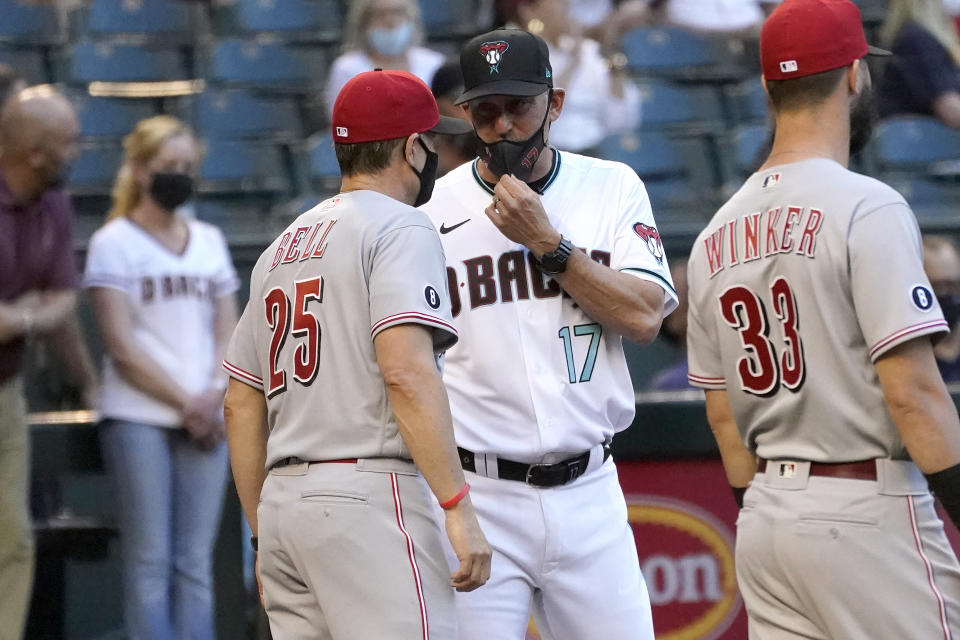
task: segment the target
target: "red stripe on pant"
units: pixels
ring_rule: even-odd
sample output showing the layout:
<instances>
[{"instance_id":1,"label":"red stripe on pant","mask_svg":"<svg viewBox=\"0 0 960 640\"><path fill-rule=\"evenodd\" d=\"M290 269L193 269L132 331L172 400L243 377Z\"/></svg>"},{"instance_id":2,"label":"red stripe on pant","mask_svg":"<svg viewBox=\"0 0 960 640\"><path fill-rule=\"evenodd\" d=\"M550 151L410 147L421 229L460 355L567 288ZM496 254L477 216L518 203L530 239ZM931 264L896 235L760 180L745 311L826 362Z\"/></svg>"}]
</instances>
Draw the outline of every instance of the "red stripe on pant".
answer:
<instances>
[{"instance_id":1,"label":"red stripe on pant","mask_svg":"<svg viewBox=\"0 0 960 640\"><path fill-rule=\"evenodd\" d=\"M406 529L403 518L402 507L397 478L395 473L390 474L395 506L397 523L406 540L408 554L413 574L421 616L422 632L422 636L423 640L429 640L428 621L426 605L423 592L419 569L416 559L413 541Z\"/></svg>"}]
</instances>

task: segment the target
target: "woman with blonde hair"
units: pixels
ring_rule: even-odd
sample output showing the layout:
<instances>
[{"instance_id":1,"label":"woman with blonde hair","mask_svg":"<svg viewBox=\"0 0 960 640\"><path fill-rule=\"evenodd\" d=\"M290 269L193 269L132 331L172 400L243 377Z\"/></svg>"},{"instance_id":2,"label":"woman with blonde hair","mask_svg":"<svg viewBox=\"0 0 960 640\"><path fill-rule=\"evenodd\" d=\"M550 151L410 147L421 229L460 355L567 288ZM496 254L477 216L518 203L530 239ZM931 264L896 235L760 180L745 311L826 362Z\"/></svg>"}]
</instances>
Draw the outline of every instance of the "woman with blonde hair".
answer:
<instances>
[{"instance_id":1,"label":"woman with blonde hair","mask_svg":"<svg viewBox=\"0 0 960 640\"><path fill-rule=\"evenodd\" d=\"M184 217L176 210L193 195L193 176L200 158L198 143L190 129L170 116L157 116L141 121L124 140L125 157L113 190L113 205L106 223L91 238L84 280L106 350L100 407L102 448L108 471L115 480L124 569L124 614L130 640L213 640L212 551L220 519L228 469L222 414L226 378L219 365L237 318L235 294L239 284L222 233L212 225Z\"/></svg>"},{"instance_id":2,"label":"woman with blonde hair","mask_svg":"<svg viewBox=\"0 0 960 640\"><path fill-rule=\"evenodd\" d=\"M332 113L333 103L340 90L352 76L377 68L408 71L419 77L429 86L436 71L444 62L443 55L422 46L424 31L417 0L355 0L351 2L344 32L343 53L332 63L325 91L325 100L328 114Z\"/></svg>"},{"instance_id":3,"label":"woman with blonde hair","mask_svg":"<svg viewBox=\"0 0 960 640\"><path fill-rule=\"evenodd\" d=\"M950 126L960 128L960 38L943 0L893 0L881 32L881 43L895 54L889 62L879 89L879 103L881 115L886 116L908 113L934 116Z\"/></svg>"}]
</instances>

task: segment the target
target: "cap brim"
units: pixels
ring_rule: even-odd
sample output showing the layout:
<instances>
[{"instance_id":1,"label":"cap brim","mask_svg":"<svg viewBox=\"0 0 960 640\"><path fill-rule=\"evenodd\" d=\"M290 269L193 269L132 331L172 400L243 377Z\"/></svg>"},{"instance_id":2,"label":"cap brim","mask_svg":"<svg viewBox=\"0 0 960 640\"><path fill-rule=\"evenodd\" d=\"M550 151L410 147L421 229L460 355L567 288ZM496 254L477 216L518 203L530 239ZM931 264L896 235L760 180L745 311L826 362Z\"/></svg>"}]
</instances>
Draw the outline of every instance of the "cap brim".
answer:
<instances>
[{"instance_id":1,"label":"cap brim","mask_svg":"<svg viewBox=\"0 0 960 640\"><path fill-rule=\"evenodd\" d=\"M893 56L892 52L884 49L873 46L868 46L868 55L877 56Z\"/></svg>"},{"instance_id":2,"label":"cap brim","mask_svg":"<svg viewBox=\"0 0 960 640\"><path fill-rule=\"evenodd\" d=\"M472 125L467 121L463 119L445 116L440 116L439 122L432 128L428 130L431 133L450 135L458 135L468 133L473 131Z\"/></svg>"},{"instance_id":3,"label":"cap brim","mask_svg":"<svg viewBox=\"0 0 960 640\"><path fill-rule=\"evenodd\" d=\"M549 84L514 80L501 80L482 84L461 94L454 104L460 104L476 98L494 95L503 95L527 97L539 95L551 88Z\"/></svg>"}]
</instances>

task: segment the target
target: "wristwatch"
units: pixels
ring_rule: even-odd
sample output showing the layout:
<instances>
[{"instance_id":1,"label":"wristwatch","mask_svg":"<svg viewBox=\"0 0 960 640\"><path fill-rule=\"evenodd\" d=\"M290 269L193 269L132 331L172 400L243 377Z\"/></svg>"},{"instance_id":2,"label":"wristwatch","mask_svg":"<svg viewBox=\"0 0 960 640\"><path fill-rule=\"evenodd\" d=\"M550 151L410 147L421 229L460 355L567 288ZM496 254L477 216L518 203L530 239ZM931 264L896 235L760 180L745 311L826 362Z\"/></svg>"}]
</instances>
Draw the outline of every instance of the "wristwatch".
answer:
<instances>
[{"instance_id":1,"label":"wristwatch","mask_svg":"<svg viewBox=\"0 0 960 640\"><path fill-rule=\"evenodd\" d=\"M549 252L544 253L537 263L539 270L546 275L551 276L560 274L565 271L569 257L573 251L573 247L572 243L561 235L561 239L557 248Z\"/></svg>"}]
</instances>

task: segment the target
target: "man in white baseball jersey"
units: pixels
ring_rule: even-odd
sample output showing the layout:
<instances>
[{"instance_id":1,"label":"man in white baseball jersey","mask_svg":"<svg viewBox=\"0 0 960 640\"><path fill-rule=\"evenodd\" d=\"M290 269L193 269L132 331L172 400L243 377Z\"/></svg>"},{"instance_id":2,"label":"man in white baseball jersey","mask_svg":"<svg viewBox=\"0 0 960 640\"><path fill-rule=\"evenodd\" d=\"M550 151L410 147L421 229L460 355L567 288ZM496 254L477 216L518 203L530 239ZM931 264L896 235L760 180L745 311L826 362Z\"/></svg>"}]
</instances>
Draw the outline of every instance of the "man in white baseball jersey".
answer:
<instances>
[{"instance_id":1,"label":"man in white baseball jersey","mask_svg":"<svg viewBox=\"0 0 960 640\"><path fill-rule=\"evenodd\" d=\"M706 390L706 409L729 480L742 507L737 524L736 569L753 639L948 639L960 635L960 568L945 536L928 483L956 523L960 518L960 422L935 364L930 338L948 328L922 268L920 236L915 218L901 195L882 183L847 170L848 158L868 139L871 121L870 82L865 55L884 52L867 48L858 8L847 0L787 0L767 19L760 38L763 76L776 119L774 146L765 163L714 217L695 244L689 263L689 381Z\"/></svg>"},{"instance_id":2,"label":"man in white baseball jersey","mask_svg":"<svg viewBox=\"0 0 960 640\"><path fill-rule=\"evenodd\" d=\"M444 373L462 465L473 488L474 504L495 555L490 583L483 589L456 597L461 639L522 639L531 611L545 639L619 639L653 638L650 606L609 445L614 434L630 425L634 415L634 393L622 349L621 336L642 344L652 340L677 299L644 186L629 166L554 150L547 145L550 124L561 115L565 92L554 88L547 47L539 37L520 30L498 30L470 39L460 54L466 91L458 99L471 116L481 147L481 158L456 168L438 182L434 197L424 209L439 229L447 260L448 284L460 343L446 354Z\"/></svg>"},{"instance_id":3,"label":"man in white baseball jersey","mask_svg":"<svg viewBox=\"0 0 960 640\"><path fill-rule=\"evenodd\" d=\"M233 336L224 365L232 377L226 400L227 432L236 487L254 536L262 595L274 637L286 640L393 638L400 640L456 639L452 586L465 592L483 584L489 574L490 550L479 527L457 457L437 357L458 339L443 292L443 256L438 237L425 215L409 206L430 199L438 160L423 132L463 133L463 121L441 118L427 85L408 72L379 70L354 76L338 94L332 116L335 149L343 177L341 193L300 216L266 250L253 269L249 303ZM460 563L452 575L447 571L440 534L429 503L431 489L445 511L446 533Z\"/></svg>"}]
</instances>

